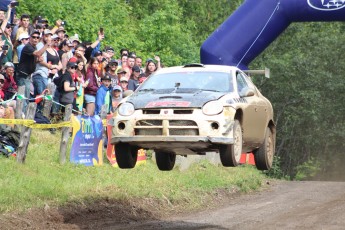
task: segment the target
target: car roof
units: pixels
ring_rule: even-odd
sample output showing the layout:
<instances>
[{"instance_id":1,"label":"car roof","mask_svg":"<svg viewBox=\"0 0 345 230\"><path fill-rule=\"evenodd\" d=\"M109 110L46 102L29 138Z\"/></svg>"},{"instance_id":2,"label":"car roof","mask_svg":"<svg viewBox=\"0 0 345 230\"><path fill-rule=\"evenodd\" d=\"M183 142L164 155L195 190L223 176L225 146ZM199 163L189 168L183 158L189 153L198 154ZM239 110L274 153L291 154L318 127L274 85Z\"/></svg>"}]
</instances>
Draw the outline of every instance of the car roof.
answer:
<instances>
[{"instance_id":1,"label":"car roof","mask_svg":"<svg viewBox=\"0 0 345 230\"><path fill-rule=\"evenodd\" d=\"M163 73L182 72L190 71L215 72L224 72L228 73L232 71L236 71L239 70L238 68L234 66L218 65L211 65L193 64L189 64L191 65L179 66L163 68L157 71L157 73Z\"/></svg>"}]
</instances>

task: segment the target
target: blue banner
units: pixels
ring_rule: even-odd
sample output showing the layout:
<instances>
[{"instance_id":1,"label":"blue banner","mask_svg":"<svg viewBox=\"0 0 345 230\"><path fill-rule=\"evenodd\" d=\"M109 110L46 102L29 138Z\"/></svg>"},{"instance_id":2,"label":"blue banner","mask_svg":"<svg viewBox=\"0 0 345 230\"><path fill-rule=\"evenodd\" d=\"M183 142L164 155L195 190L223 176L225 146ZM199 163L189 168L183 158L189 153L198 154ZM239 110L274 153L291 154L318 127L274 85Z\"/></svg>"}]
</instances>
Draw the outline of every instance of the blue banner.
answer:
<instances>
[{"instance_id":1,"label":"blue banner","mask_svg":"<svg viewBox=\"0 0 345 230\"><path fill-rule=\"evenodd\" d=\"M99 116L88 116L80 115L78 116L73 116L72 119L73 132L72 141L73 139L70 155L70 161L74 163L81 164L88 166L103 165L103 155L102 151L103 147L102 135L103 129L102 121Z\"/></svg>"}]
</instances>

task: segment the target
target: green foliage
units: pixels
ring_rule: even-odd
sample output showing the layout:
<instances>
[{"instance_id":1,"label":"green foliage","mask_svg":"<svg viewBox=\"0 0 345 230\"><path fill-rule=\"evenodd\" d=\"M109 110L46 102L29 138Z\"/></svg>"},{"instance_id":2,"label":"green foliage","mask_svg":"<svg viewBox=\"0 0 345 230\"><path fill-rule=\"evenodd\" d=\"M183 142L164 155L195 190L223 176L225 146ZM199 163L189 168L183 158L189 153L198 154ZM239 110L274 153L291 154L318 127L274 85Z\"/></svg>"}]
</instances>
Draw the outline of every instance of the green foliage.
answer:
<instances>
[{"instance_id":1,"label":"green foliage","mask_svg":"<svg viewBox=\"0 0 345 230\"><path fill-rule=\"evenodd\" d=\"M252 68L267 66L271 69L271 80L255 79L261 90L271 101L275 110L275 116L277 127L277 154L281 160L281 170L290 177L294 178L297 172L297 166L302 165L310 159L316 159L320 162L322 171L329 171L340 156L344 154L345 119L344 112L345 93L343 93L345 82L344 74L345 68L339 61L345 58L343 50L345 36L342 29L344 23L297 23L291 25L276 41L253 62Z\"/></svg>"},{"instance_id":2,"label":"green foliage","mask_svg":"<svg viewBox=\"0 0 345 230\"><path fill-rule=\"evenodd\" d=\"M297 171L295 179L298 180L303 180L313 178L320 170L320 163L317 159L313 158L310 159L302 164L297 166Z\"/></svg>"},{"instance_id":3,"label":"green foliage","mask_svg":"<svg viewBox=\"0 0 345 230\"><path fill-rule=\"evenodd\" d=\"M288 179L283 171L282 172L281 165L282 165L281 158L280 156L275 155L274 157L273 164L271 169L264 172L266 175L272 178L281 179Z\"/></svg>"}]
</instances>

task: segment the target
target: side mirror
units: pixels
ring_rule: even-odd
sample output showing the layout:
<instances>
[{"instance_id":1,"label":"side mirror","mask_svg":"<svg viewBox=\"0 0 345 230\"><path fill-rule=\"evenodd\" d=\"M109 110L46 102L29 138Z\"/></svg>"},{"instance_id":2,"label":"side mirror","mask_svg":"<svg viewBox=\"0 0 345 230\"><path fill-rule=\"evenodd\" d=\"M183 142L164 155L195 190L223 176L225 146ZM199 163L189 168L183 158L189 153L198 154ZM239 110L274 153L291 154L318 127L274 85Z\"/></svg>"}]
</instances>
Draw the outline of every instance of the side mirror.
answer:
<instances>
[{"instance_id":1,"label":"side mirror","mask_svg":"<svg viewBox=\"0 0 345 230\"><path fill-rule=\"evenodd\" d=\"M255 95L254 90L254 89L247 87L246 87L242 89L240 93L239 92L240 97L248 97L253 96Z\"/></svg>"}]
</instances>

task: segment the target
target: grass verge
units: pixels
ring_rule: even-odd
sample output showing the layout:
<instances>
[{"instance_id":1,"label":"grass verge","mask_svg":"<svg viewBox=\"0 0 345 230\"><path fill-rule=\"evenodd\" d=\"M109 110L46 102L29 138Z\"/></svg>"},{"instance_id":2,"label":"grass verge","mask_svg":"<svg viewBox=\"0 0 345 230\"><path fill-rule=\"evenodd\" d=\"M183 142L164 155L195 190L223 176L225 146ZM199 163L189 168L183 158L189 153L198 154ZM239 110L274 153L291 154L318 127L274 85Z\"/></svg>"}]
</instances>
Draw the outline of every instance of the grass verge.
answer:
<instances>
[{"instance_id":1,"label":"grass verge","mask_svg":"<svg viewBox=\"0 0 345 230\"><path fill-rule=\"evenodd\" d=\"M151 198L161 200L168 200L171 204L185 203L190 208L196 208L204 202L203 194L210 193L222 189L246 192L259 188L265 179L264 175L253 167L248 166L233 168L218 167L205 162L200 163L183 172L176 169L169 172L160 172L154 163L150 161L131 170L124 170L112 167L105 158L103 166L95 167L88 167L67 163L63 165L59 165L59 151L61 132L53 135L47 131L33 130L25 165L18 164L14 158L0 158L0 213L18 210L23 210L33 207L42 207L47 204L51 206L58 206L67 204L71 202L79 202L97 200L103 198L130 200L129 199Z\"/></svg>"}]
</instances>

